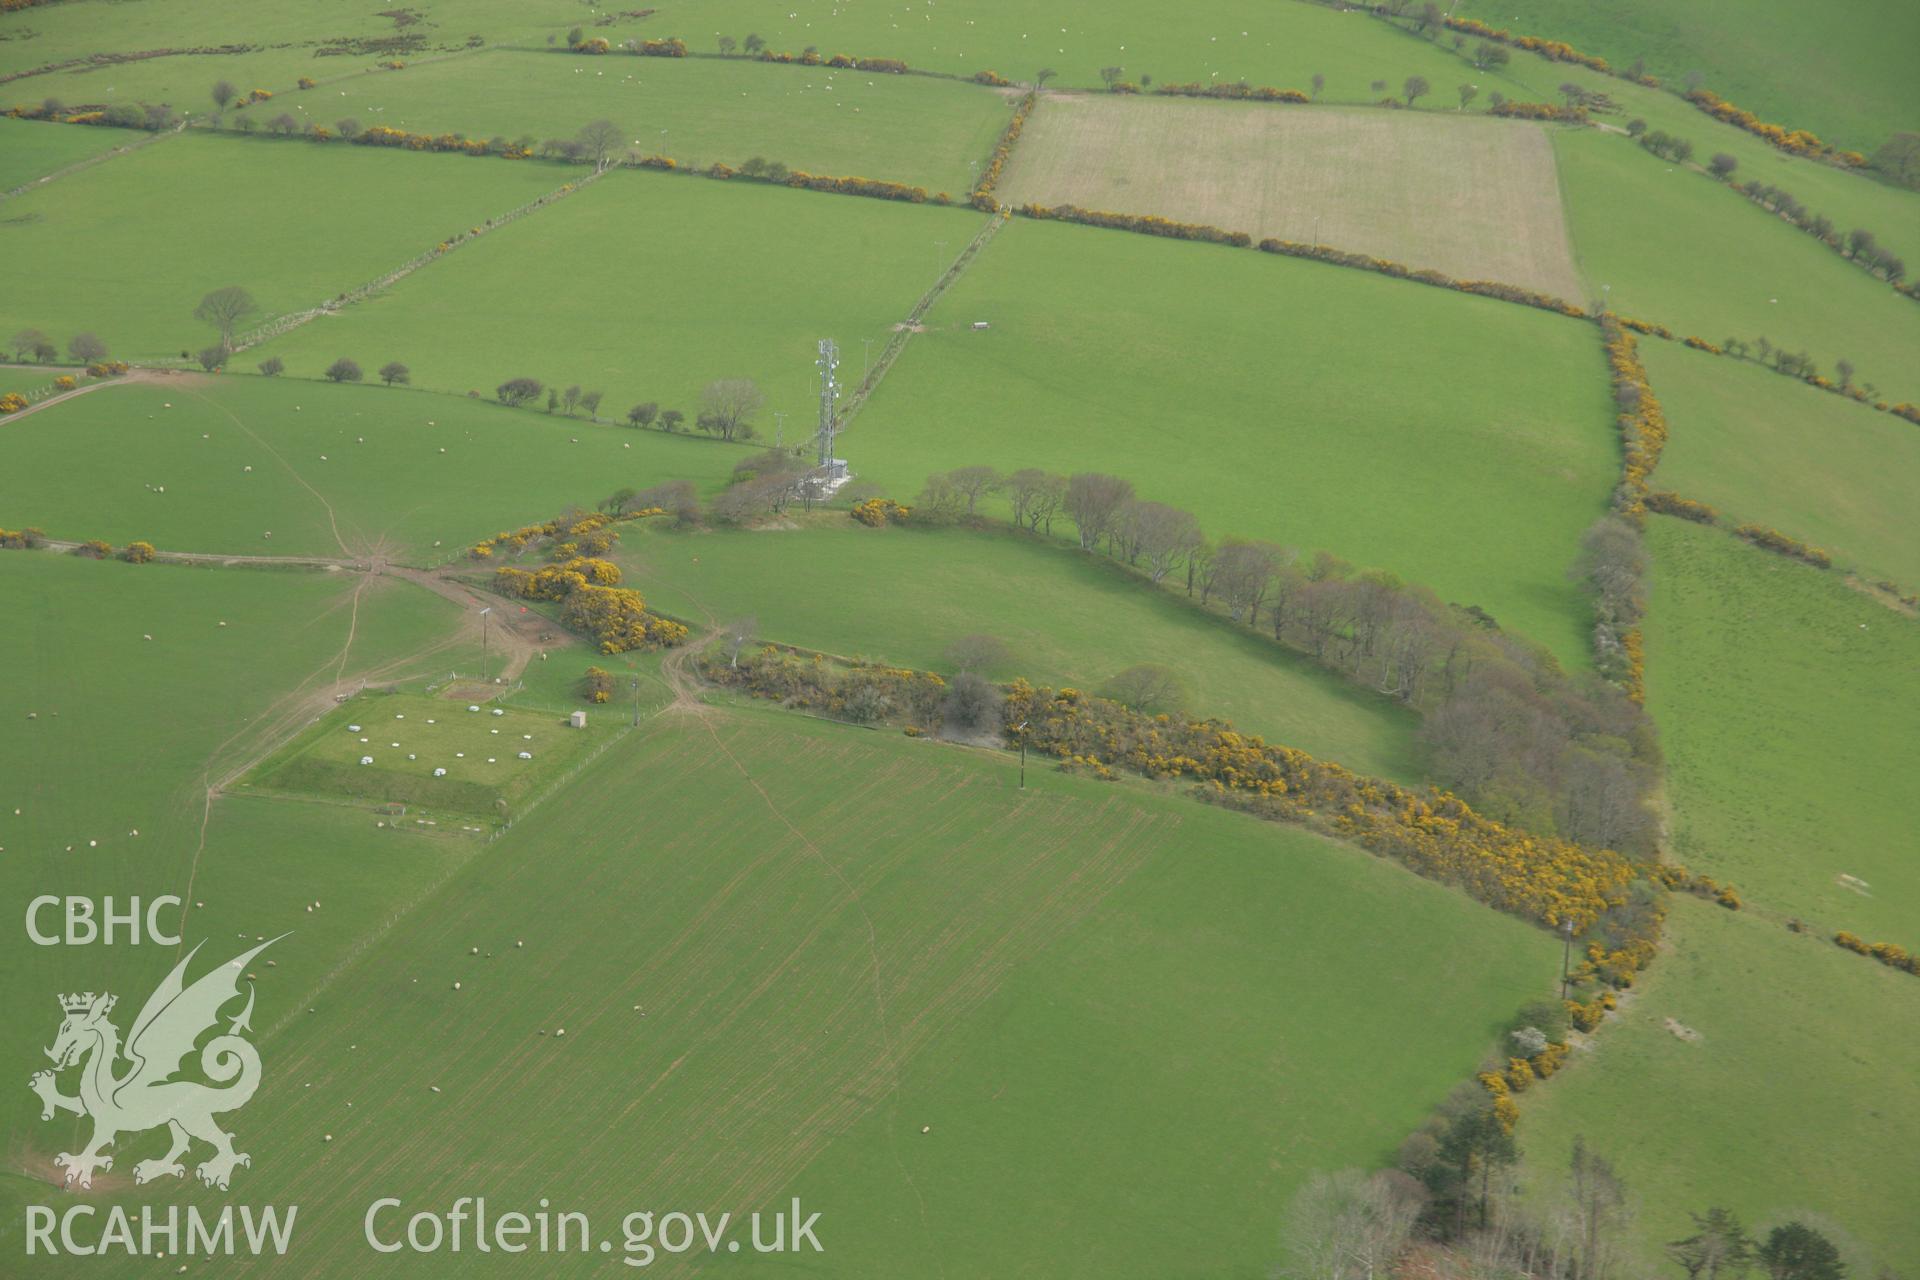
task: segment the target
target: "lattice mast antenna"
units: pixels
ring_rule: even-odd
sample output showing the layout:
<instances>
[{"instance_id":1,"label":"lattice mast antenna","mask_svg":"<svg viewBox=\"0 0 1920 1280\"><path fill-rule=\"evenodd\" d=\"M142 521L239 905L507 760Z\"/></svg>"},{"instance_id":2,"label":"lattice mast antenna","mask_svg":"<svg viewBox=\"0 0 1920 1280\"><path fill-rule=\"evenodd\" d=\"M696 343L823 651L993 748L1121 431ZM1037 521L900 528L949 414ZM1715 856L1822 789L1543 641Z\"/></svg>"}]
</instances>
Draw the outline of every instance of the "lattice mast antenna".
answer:
<instances>
[{"instance_id":1,"label":"lattice mast antenna","mask_svg":"<svg viewBox=\"0 0 1920 1280\"><path fill-rule=\"evenodd\" d=\"M839 354L837 345L831 338L819 341L816 365L820 375L820 392L818 440L818 466L829 466L834 457L834 441L837 422L837 403L839 392L837 373Z\"/></svg>"}]
</instances>

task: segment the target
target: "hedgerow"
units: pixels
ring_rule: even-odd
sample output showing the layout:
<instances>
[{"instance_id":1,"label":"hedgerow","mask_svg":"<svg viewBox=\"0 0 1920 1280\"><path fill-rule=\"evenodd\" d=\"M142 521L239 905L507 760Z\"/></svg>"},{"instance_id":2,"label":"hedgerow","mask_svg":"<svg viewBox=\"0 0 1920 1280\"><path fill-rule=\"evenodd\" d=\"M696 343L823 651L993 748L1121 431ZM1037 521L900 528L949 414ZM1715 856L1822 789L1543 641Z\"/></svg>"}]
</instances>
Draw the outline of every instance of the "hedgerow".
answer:
<instances>
[{"instance_id":1,"label":"hedgerow","mask_svg":"<svg viewBox=\"0 0 1920 1280\"><path fill-rule=\"evenodd\" d=\"M1323 246L1270 238L1261 240L1256 247L1263 252L1324 262L1334 265L1371 271L1397 278L1516 303L1574 318L1584 318L1587 314L1581 307L1558 298L1502 282L1456 279L1435 270L1411 267L1398 262Z\"/></svg>"},{"instance_id":2,"label":"hedgerow","mask_svg":"<svg viewBox=\"0 0 1920 1280\"><path fill-rule=\"evenodd\" d=\"M1912 953L1897 944L1887 943L1868 943L1849 932L1842 930L1833 934L1833 941L1843 948L1874 959L1891 967L1920 977L1920 954Z\"/></svg>"},{"instance_id":3,"label":"hedgerow","mask_svg":"<svg viewBox=\"0 0 1920 1280\"><path fill-rule=\"evenodd\" d=\"M1843 235L1830 218L1812 212L1790 193L1779 187L1753 180L1740 184L1732 183L1732 169L1713 174L1751 201L1814 237L1836 254L1892 286L1895 291L1911 299L1920 300L1920 279L1902 284L1908 270L1902 258L1879 244L1873 233L1863 228L1855 228Z\"/></svg>"},{"instance_id":4,"label":"hedgerow","mask_svg":"<svg viewBox=\"0 0 1920 1280\"><path fill-rule=\"evenodd\" d=\"M1739 525L1734 531L1737 536L1758 547L1795 559L1822 569L1829 569L1832 564L1831 556L1821 548L1803 543L1777 530L1753 523Z\"/></svg>"},{"instance_id":5,"label":"hedgerow","mask_svg":"<svg viewBox=\"0 0 1920 1280\"><path fill-rule=\"evenodd\" d=\"M1687 101L1708 115L1760 137L1774 146L1791 154L1829 159L1850 168L1865 167L1866 157L1857 152L1836 149L1808 130L1794 129L1761 120L1751 112L1738 107L1706 89L1697 87L1683 95Z\"/></svg>"},{"instance_id":6,"label":"hedgerow","mask_svg":"<svg viewBox=\"0 0 1920 1280\"><path fill-rule=\"evenodd\" d=\"M1030 90L1017 104L974 188L971 198L975 207L985 212L997 212L1001 207L993 194L1008 159L1037 100L1037 94Z\"/></svg>"},{"instance_id":7,"label":"hedgerow","mask_svg":"<svg viewBox=\"0 0 1920 1280\"><path fill-rule=\"evenodd\" d=\"M1616 423L1623 449L1622 474L1614 494L1613 509L1629 517L1636 517L1644 510L1648 478L1657 465L1668 434L1666 420L1637 353L1637 340L1631 330L1654 332L1656 327L1636 321L1626 320L1608 313L1600 317L1617 410Z\"/></svg>"},{"instance_id":8,"label":"hedgerow","mask_svg":"<svg viewBox=\"0 0 1920 1280\"><path fill-rule=\"evenodd\" d=\"M1604 74L1617 75L1653 87L1659 84L1653 76L1630 76L1615 71L1603 57L1587 54L1564 42L1535 36L1513 36L1510 31L1469 18L1443 17L1442 22L1447 29L1536 53L1551 61L1581 65Z\"/></svg>"},{"instance_id":9,"label":"hedgerow","mask_svg":"<svg viewBox=\"0 0 1920 1280\"><path fill-rule=\"evenodd\" d=\"M830 67L896 74L904 74L911 69L903 60L893 58L856 56L842 53L826 56L811 48L797 54L783 51L763 50L753 55L758 61L813 66L825 65Z\"/></svg>"},{"instance_id":10,"label":"hedgerow","mask_svg":"<svg viewBox=\"0 0 1920 1280\"><path fill-rule=\"evenodd\" d=\"M1163 83L1154 86L1152 92L1158 95L1198 98L1242 100L1303 104L1311 100L1308 94L1296 89L1283 89L1270 86L1253 86L1244 81L1231 83Z\"/></svg>"},{"instance_id":11,"label":"hedgerow","mask_svg":"<svg viewBox=\"0 0 1920 1280\"><path fill-rule=\"evenodd\" d=\"M1585 125L1589 121L1589 113L1585 107L1538 102L1527 102L1504 100L1491 107L1490 114L1500 117Z\"/></svg>"},{"instance_id":12,"label":"hedgerow","mask_svg":"<svg viewBox=\"0 0 1920 1280\"><path fill-rule=\"evenodd\" d=\"M1215 243L1237 248L1246 248L1252 245L1252 238L1245 232L1230 232L1210 225L1181 222L1154 215L1139 215L1090 210L1071 205L1047 206L1030 203L1019 207L1017 211L1021 216L1041 220L1057 220L1111 229L1123 230L1167 238Z\"/></svg>"},{"instance_id":13,"label":"hedgerow","mask_svg":"<svg viewBox=\"0 0 1920 1280\"><path fill-rule=\"evenodd\" d=\"M1707 503L1691 499L1670 491L1649 491L1642 498L1644 509L1708 525L1716 524L1721 516L1718 510Z\"/></svg>"},{"instance_id":14,"label":"hedgerow","mask_svg":"<svg viewBox=\"0 0 1920 1280\"><path fill-rule=\"evenodd\" d=\"M935 673L863 663L835 664L820 654L802 655L799 651L768 644L750 656L742 655L737 664L721 661L716 652L703 653L699 664L702 674L713 683L738 687L755 697L778 701L788 707L816 712L860 724L903 722L912 730L937 728L948 683Z\"/></svg>"}]
</instances>

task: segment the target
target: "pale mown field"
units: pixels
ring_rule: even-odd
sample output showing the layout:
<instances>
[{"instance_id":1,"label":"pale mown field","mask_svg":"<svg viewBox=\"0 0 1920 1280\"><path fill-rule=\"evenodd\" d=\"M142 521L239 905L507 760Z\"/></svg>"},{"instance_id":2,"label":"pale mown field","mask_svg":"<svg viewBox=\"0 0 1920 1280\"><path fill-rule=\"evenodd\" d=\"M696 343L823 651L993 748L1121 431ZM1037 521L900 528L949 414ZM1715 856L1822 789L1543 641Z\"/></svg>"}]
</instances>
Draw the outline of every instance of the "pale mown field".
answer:
<instances>
[{"instance_id":1,"label":"pale mown field","mask_svg":"<svg viewBox=\"0 0 1920 1280\"><path fill-rule=\"evenodd\" d=\"M1204 101L1052 95L1034 111L997 194L1007 203L1073 204L1094 209L1153 215L1371 254L1465 278L1500 280L1578 301L1584 295L1572 258L1550 144L1541 126L1469 116Z\"/></svg>"}]
</instances>

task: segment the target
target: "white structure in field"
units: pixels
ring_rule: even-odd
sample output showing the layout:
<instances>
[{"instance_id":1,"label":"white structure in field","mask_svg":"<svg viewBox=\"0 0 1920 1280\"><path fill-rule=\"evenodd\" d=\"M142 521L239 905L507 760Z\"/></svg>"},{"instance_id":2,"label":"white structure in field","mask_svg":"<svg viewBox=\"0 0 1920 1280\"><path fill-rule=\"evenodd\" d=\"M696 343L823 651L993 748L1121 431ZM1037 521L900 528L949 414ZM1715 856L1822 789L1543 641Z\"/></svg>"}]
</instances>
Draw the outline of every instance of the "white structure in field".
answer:
<instances>
[{"instance_id":1,"label":"white structure in field","mask_svg":"<svg viewBox=\"0 0 1920 1280\"><path fill-rule=\"evenodd\" d=\"M800 482L811 490L810 498L823 500L852 478L846 462L833 455L837 428L839 385L837 379L839 356L837 345L832 339L821 339L818 344L817 368L820 375L820 397L816 468Z\"/></svg>"},{"instance_id":2,"label":"white structure in field","mask_svg":"<svg viewBox=\"0 0 1920 1280\"><path fill-rule=\"evenodd\" d=\"M569 726L576 729L584 729L587 724L587 712L575 709L569 716Z\"/></svg>"}]
</instances>

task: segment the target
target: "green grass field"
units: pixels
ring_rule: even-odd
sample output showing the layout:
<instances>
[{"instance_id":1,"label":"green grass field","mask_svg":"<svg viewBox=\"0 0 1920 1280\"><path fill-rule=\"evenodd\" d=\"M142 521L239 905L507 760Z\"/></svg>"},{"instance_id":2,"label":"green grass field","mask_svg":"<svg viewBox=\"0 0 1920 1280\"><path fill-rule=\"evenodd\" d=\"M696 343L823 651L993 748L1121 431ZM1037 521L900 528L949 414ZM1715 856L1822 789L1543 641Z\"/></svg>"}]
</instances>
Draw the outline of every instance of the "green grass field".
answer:
<instances>
[{"instance_id":1,"label":"green grass field","mask_svg":"<svg viewBox=\"0 0 1920 1280\"><path fill-rule=\"evenodd\" d=\"M382 275L456 235L551 191L578 173L557 166L492 163L461 157L186 134L123 156L7 202L8 223L0 226L0 255L40 267L11 280L0 301L0 331L33 325L63 344L75 331L95 331L121 359L167 359L214 343L218 332L192 316L204 293L234 283L252 292L265 318L308 308ZM124 234L128 208L142 209L141 235ZM287 246L301 242L313 247L292 253Z\"/></svg>"},{"instance_id":2,"label":"green grass field","mask_svg":"<svg viewBox=\"0 0 1920 1280\"><path fill-rule=\"evenodd\" d=\"M1306 5L1271 6L1252 0L1199 0L1176 9L1142 0L1120 0L1099 6L1035 6L1010 0L978 0L965 6L883 7L800 0L777 12L748 0L665 0L652 24L683 36L696 49L712 49L717 35L759 32L776 50L818 45L822 51L902 58L915 67L969 75L986 68L1023 82L1045 66L1059 72L1058 87L1097 87L1101 68L1117 64L1132 81L1149 75L1158 83L1250 80L1255 83L1308 90L1314 73L1326 77L1325 101L1374 102L1398 91L1404 78L1420 73L1443 88L1461 80L1461 63L1435 47L1371 24L1361 17ZM1498 75L1480 78L1486 86L1510 88Z\"/></svg>"},{"instance_id":3,"label":"green grass field","mask_svg":"<svg viewBox=\"0 0 1920 1280\"><path fill-rule=\"evenodd\" d=\"M638 1192L629 1171L644 1166L649 1204L751 1210L799 1198L824 1212L825 1261L837 1275L978 1273L1015 1250L1041 1272L1175 1267L1203 1231L1219 1270L1258 1275L1275 1261L1278 1210L1306 1170L1374 1159L1475 1061L1508 1011L1552 978L1553 940L1384 862L1299 832L1148 792L1043 773L1021 794L1008 759L754 709L655 719L583 775L570 803L550 804L470 863L311 998L314 1016L262 1005L263 1051L276 1066L244 1125L249 1198L302 1204L298 1271L326 1273L364 1255L360 1202L377 1195L429 1198L463 1177L482 1179L496 1205L549 1193L595 1217L607 1237ZM981 1232L985 1214L1043 1197L1050 1213ZM1156 1154L1123 1180L1082 1176L1145 1148ZM605 1269L599 1256L543 1259L546 1275Z\"/></svg>"},{"instance_id":4,"label":"green grass field","mask_svg":"<svg viewBox=\"0 0 1920 1280\"><path fill-rule=\"evenodd\" d=\"M291 102L324 125L344 117L425 134L459 130L473 137L571 137L586 121L605 117L632 130L622 149L670 155L683 165L738 164L756 155L815 173L885 178L963 196L970 188L970 162L984 162L1010 114L1008 99L984 88L941 80L720 59L592 58L514 51L493 51L418 67L400 75L380 74L325 85Z\"/></svg>"},{"instance_id":5,"label":"green grass field","mask_svg":"<svg viewBox=\"0 0 1920 1280\"><path fill-rule=\"evenodd\" d=\"M1910 535L1908 515L1920 476L1920 434L1913 425L1810 387L1800 387L1754 365L1711 357L1673 344L1648 342L1640 350L1671 427L1654 484L1715 505L1731 516L1775 527L1826 549L1868 577L1890 578L1912 590L1920 581L1920 547Z\"/></svg>"},{"instance_id":6,"label":"green grass field","mask_svg":"<svg viewBox=\"0 0 1920 1280\"><path fill-rule=\"evenodd\" d=\"M1623 138L1590 132L1557 131L1554 135L1577 258L1593 298L1604 295L1614 310L1720 343L1730 335L1750 342L1761 336L1797 351L1805 348L1829 374L1839 358L1852 361L1861 380L1876 383L1890 400L1920 396L1912 353L1920 343L1920 309L1804 233L1695 174L1656 161Z\"/></svg>"},{"instance_id":7,"label":"green grass field","mask_svg":"<svg viewBox=\"0 0 1920 1280\"><path fill-rule=\"evenodd\" d=\"M411 564L435 564L457 556L472 541L521 524L549 519L571 505L591 506L621 484L639 488L677 478L716 486L742 452L709 441L665 436L459 398L394 389L242 376L181 376L156 383L103 388L0 427L0 517L10 529L36 524L56 538L146 539L164 550L257 555L361 556L377 550Z\"/></svg>"},{"instance_id":8,"label":"green grass field","mask_svg":"<svg viewBox=\"0 0 1920 1280\"><path fill-rule=\"evenodd\" d=\"M1704 167L1717 152L1735 158L1737 182L1755 180L1791 191L1814 212L1827 214L1842 231L1862 226L1910 262L1920 257L1920 194L1813 159L1791 156L1752 134L1708 116L1673 93L1642 86L1580 67L1517 52L1505 74L1523 86L1522 97L1535 101L1559 101L1559 85L1569 82L1613 99L1618 108L1595 117L1603 124L1620 130L1636 119L1695 144L1694 164ZM1640 159L1660 172L1668 167L1668 162L1641 150ZM1722 191L1722 199L1737 205L1747 203L1737 193ZM1612 138L1622 150L1634 145L1617 135ZM1704 173L1695 175L1703 182L1712 182ZM1722 204L1716 216L1728 216Z\"/></svg>"},{"instance_id":9,"label":"green grass field","mask_svg":"<svg viewBox=\"0 0 1920 1280\"><path fill-rule=\"evenodd\" d=\"M751 615L766 638L847 656L860 656L923 669L950 670L945 649L960 637L985 633L1005 641L1013 657L989 676L1095 689L1130 666L1151 662L1174 666L1188 682L1192 712L1230 719L1242 728L1375 775L1418 784L1423 775L1412 735L1416 722L1403 708L1365 692L1267 640L1208 615L1140 578L1061 546L1004 533L915 529L866 530L835 512L810 518L799 532L684 535L661 529L627 535L617 557L653 606L700 625ZM848 606L884 593L886 608L872 612Z\"/></svg>"},{"instance_id":10,"label":"green grass field","mask_svg":"<svg viewBox=\"0 0 1920 1280\"><path fill-rule=\"evenodd\" d=\"M819 338L835 337L845 352L863 352L862 339L873 338L874 350L980 228L984 217L970 210L922 207L683 176L616 171L582 193L471 244L338 318L303 327L259 349L284 358L290 372L313 377L340 355L354 355L371 369L390 357L409 363L416 387L490 395L498 383L519 375L606 391L603 412L617 417L643 398L684 412L691 429L704 385L718 378L756 378L767 401L756 421L762 436L775 437L783 414L789 444L811 436L815 407L812 369Z\"/></svg>"},{"instance_id":11,"label":"green grass field","mask_svg":"<svg viewBox=\"0 0 1920 1280\"><path fill-rule=\"evenodd\" d=\"M1660 1246L1689 1234L1689 1214L1717 1204L1736 1211L1751 1231L1796 1219L1815 1223L1844 1245L1854 1276L1907 1265L1920 1251L1920 1227L1891 1188L1920 1180L1920 1157L1907 1137L1920 1125L1920 1102L1911 1086L1911 1047L1920 1036L1920 992L1914 978L1843 951L1820 937L1792 935L1776 921L1683 898L1674 905L1663 954L1637 993L1566 1072L1522 1098L1519 1133L1526 1182L1538 1195L1558 1192L1575 1135L1614 1160L1638 1210L1633 1230L1640 1264L1663 1276L1673 1267ZM1683 1040L1670 1023L1698 1035Z\"/></svg>"},{"instance_id":12,"label":"green grass field","mask_svg":"<svg viewBox=\"0 0 1920 1280\"><path fill-rule=\"evenodd\" d=\"M1264 537L1394 571L1462 604L1476 603L1574 666L1585 665L1587 609L1565 576L1581 531L1602 513L1617 462L1593 328L1529 309L1320 264L1079 227L1014 220L944 297L844 440L854 471L911 497L929 472L969 464L1112 472L1130 479L1142 496L1190 508L1210 534ZM1353 501L1355 483L1373 496Z\"/></svg>"},{"instance_id":13,"label":"green grass field","mask_svg":"<svg viewBox=\"0 0 1920 1280\"><path fill-rule=\"evenodd\" d=\"M1501 280L1572 300L1584 292L1574 271L1551 146L1543 128L1533 124L1421 112L1337 110L1086 94L1047 96L1030 118L996 195L1013 206L1030 202L1149 214L1304 243L1324 244L1442 271L1457 278Z\"/></svg>"},{"instance_id":14,"label":"green grass field","mask_svg":"<svg viewBox=\"0 0 1920 1280\"><path fill-rule=\"evenodd\" d=\"M1838 577L1750 547L1720 531L1664 517L1649 523L1655 574L1647 627L1648 705L1663 729L1673 818L1672 856L1698 870L1735 883L1750 901L1773 912L1798 915L1827 930L1843 929L1912 946L1920 870L1908 853L1907 819L1887 771L1909 740L1920 706L1914 681L1901 677L1920 663L1920 625L1845 587Z\"/></svg>"},{"instance_id":15,"label":"green grass field","mask_svg":"<svg viewBox=\"0 0 1920 1280\"><path fill-rule=\"evenodd\" d=\"M396 56L412 65L459 55L476 35L484 42L540 49L594 16L559 0L511 3L506 0L423 0L400 11L346 13L285 0L265 0L240 14L218 5L177 4L164 0L114 0L109 11L105 0L88 0L70 7L7 14L0 22L16 38L0 42L0 74L32 71L100 53L144 55L136 60L33 74L0 88L0 103L37 102L51 94L68 103L167 102L184 112L211 113L210 85L223 78L246 90L258 86L279 94L293 89L298 77L334 78L371 69ZM596 31L616 40L652 33L647 24L609 14L614 24ZM417 47L389 50L359 42L404 39ZM227 53L186 52L236 46Z\"/></svg>"},{"instance_id":16,"label":"green grass field","mask_svg":"<svg viewBox=\"0 0 1920 1280\"><path fill-rule=\"evenodd\" d=\"M0 883L10 904L39 893L177 895L219 898L196 873L202 856L243 859L271 848L209 824L205 790L329 706L336 683L373 673L389 678L470 656L465 646L442 647L458 618L453 605L412 586L323 573L222 570L87 561L53 553L0 554L0 590L13 606L0 617L0 638L16 670L32 676L0 686L0 778ZM157 947L42 948L21 944L9 954L8 1016L30 1016L38 1034L55 989L155 981L164 969ZM25 1072L35 1050L19 1041L8 1045L8 1065ZM325 843L324 829L294 835L283 825L282 836L299 849ZM7 1098L9 1122L26 1118L20 1097ZM316 864L307 884L324 885L327 874Z\"/></svg>"},{"instance_id":17,"label":"green grass field","mask_svg":"<svg viewBox=\"0 0 1920 1280\"><path fill-rule=\"evenodd\" d=\"M1920 10L1884 0L1819 11L1774 0L1711 0L1677 7L1652 0L1620 0L1601 7L1575 0L1467 0L1456 12L1520 34L1534 34L1564 41L1624 68L1639 58L1665 83L1681 89L1687 72L1701 71L1706 87L1769 120L1794 128L1807 128L1840 145L1870 152L1895 130L1920 128L1920 97L1903 54L1920 42Z\"/></svg>"},{"instance_id":18,"label":"green grass field","mask_svg":"<svg viewBox=\"0 0 1920 1280\"><path fill-rule=\"evenodd\" d=\"M118 146L140 140L145 134L129 130L69 127L0 117L0 192L8 191Z\"/></svg>"}]
</instances>

